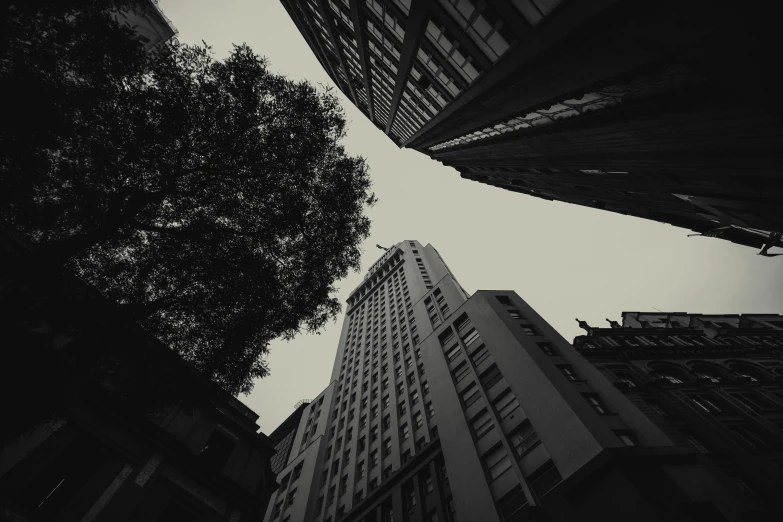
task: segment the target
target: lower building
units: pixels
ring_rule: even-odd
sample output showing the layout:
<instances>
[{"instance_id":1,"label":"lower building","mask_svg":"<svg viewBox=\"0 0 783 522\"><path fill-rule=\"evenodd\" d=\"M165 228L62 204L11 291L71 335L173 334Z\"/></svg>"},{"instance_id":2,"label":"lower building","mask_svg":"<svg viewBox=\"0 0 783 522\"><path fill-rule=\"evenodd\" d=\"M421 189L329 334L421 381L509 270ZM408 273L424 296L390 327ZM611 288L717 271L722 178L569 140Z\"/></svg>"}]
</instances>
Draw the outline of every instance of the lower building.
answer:
<instances>
[{"instance_id":1,"label":"lower building","mask_svg":"<svg viewBox=\"0 0 783 522\"><path fill-rule=\"evenodd\" d=\"M330 385L304 409L287 463L278 476L280 485L266 513L265 522L491 522L540 520L563 522L581 520L669 522L778 520L777 506L754 494L733 476L705 460L702 451L652 418L616 381L559 334L513 291L479 291L468 297L433 246L405 240L387 251L351 296ZM769 401L779 406L783 400L770 397Z\"/></svg>"},{"instance_id":2,"label":"lower building","mask_svg":"<svg viewBox=\"0 0 783 522\"><path fill-rule=\"evenodd\" d=\"M776 513L783 514L780 493L783 489L783 317L776 315L710 315L679 313L651 313L625 312L621 324L612 320L610 328L593 328L583 323L588 335L575 338L574 346L664 432L678 444L689 445L699 452L701 462L734 482L738 487Z\"/></svg>"},{"instance_id":3,"label":"lower building","mask_svg":"<svg viewBox=\"0 0 783 522\"><path fill-rule=\"evenodd\" d=\"M3 333L0 392L3 398L0 428L0 521L7 522L165 522L246 522L260 520L277 485L270 461L275 451L272 441L258 431L256 414L212 382L86 286L69 277L58 275L56 268L30 271L9 262L13 243L0 244L0 329Z\"/></svg>"}]
</instances>

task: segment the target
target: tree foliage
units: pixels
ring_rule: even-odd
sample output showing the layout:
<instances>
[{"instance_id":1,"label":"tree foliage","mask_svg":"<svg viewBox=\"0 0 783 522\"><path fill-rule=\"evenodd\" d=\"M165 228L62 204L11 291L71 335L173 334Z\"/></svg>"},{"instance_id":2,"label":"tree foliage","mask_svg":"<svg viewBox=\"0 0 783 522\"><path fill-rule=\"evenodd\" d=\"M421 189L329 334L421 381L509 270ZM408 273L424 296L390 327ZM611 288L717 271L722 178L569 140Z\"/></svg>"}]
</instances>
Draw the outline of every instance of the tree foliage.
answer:
<instances>
[{"instance_id":1,"label":"tree foliage","mask_svg":"<svg viewBox=\"0 0 783 522\"><path fill-rule=\"evenodd\" d=\"M359 267L360 243L368 235L370 223L364 209L375 202L364 159L348 155L340 143L345 131L345 117L332 93L270 72L265 61L245 45L235 46L227 59L215 61L208 46L171 45L168 53L146 56L128 31L120 28L104 10L76 10L64 23L62 17L17 12L0 73L0 83L40 94L55 90L36 120L23 129L3 128L0 209L4 225L26 239L37 257L59 263L129 310L148 329L232 393L250 392L253 380L269 373L264 357L271 339L293 337L301 328L315 332L341 311L333 283Z\"/></svg>"}]
</instances>

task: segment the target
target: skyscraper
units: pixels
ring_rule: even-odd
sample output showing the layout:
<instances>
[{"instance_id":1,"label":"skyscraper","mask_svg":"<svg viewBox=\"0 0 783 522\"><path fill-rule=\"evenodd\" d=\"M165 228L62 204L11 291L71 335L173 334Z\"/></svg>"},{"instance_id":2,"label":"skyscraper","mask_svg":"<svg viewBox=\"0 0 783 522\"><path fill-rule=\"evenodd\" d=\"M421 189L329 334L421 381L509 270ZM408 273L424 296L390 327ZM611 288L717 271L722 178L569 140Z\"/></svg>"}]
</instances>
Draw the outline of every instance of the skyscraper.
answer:
<instances>
[{"instance_id":1,"label":"skyscraper","mask_svg":"<svg viewBox=\"0 0 783 522\"><path fill-rule=\"evenodd\" d=\"M644 2L617 0L583 2L564 0L281 0L319 61L343 93L382 131L400 147L413 148L459 171L462 177L539 198L562 201L659 221L751 246L783 245L778 233L783 232L783 182L778 170L783 148L783 129L774 100L771 64L775 47L761 12L701 0Z\"/></svg>"},{"instance_id":2,"label":"skyscraper","mask_svg":"<svg viewBox=\"0 0 783 522\"><path fill-rule=\"evenodd\" d=\"M669 521L763 519L763 507L727 479L715 474L699 460L699 451L687 443L674 440L516 294L510 291L480 291L469 297L434 247L408 240L392 246L369 270L362 284L350 294L330 385L303 410L286 465L278 475L280 486L266 514L266 522L409 521L488 522L534 520L568 521L578 519Z\"/></svg>"}]
</instances>

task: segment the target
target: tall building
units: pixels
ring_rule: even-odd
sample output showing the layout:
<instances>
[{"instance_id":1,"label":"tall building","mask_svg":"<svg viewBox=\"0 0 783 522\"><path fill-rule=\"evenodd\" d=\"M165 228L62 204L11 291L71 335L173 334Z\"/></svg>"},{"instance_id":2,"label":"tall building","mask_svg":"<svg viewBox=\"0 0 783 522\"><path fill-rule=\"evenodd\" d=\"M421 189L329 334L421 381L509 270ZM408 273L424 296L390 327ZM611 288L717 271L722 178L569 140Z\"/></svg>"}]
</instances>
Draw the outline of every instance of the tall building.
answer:
<instances>
[{"instance_id":1,"label":"tall building","mask_svg":"<svg viewBox=\"0 0 783 522\"><path fill-rule=\"evenodd\" d=\"M132 29L137 35L147 52L159 52L178 32L169 18L163 13L158 4L158 0L143 0L135 8L119 11L114 15L117 22Z\"/></svg>"},{"instance_id":2,"label":"tall building","mask_svg":"<svg viewBox=\"0 0 783 522\"><path fill-rule=\"evenodd\" d=\"M783 153L783 129L773 91L774 31L762 12L704 0L643 2L626 0L577 1L564 0L281 0L325 70L345 95L399 147L413 148L461 172L461 177L539 198L562 201L659 221L754 247L783 244L783 180L778 169Z\"/></svg>"},{"instance_id":3,"label":"tall building","mask_svg":"<svg viewBox=\"0 0 783 522\"><path fill-rule=\"evenodd\" d=\"M594 328L584 324L588 334L574 339L574 347L604 374L641 410L673 440L691 445L701 453L704 462L733 479L740 487L783 515L780 493L783 487L783 315L711 315L655 312L649 313L625 312L621 323L611 322L611 328Z\"/></svg>"},{"instance_id":4,"label":"tall building","mask_svg":"<svg viewBox=\"0 0 783 522\"><path fill-rule=\"evenodd\" d=\"M278 475L279 487L266 514L265 522L400 522L491 522L536 520L563 521L583 520L638 521L764 520L768 509L724 474L712 471L701 459L697 448L674 438L636 406L630 398L512 291L480 291L469 297L434 247L406 240L390 248L369 270L362 284L351 293L329 386L304 408L286 465Z\"/></svg>"}]
</instances>

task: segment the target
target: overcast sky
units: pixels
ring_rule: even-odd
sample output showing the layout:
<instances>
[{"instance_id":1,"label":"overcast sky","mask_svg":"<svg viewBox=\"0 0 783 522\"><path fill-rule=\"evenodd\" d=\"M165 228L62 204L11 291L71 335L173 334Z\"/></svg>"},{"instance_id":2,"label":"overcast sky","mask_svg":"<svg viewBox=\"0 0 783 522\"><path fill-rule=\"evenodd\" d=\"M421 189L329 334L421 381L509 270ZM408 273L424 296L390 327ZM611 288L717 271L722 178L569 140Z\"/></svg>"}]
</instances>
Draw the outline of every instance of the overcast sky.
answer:
<instances>
[{"instance_id":1,"label":"overcast sky","mask_svg":"<svg viewBox=\"0 0 783 522\"><path fill-rule=\"evenodd\" d=\"M687 236L689 231L659 223L588 208L537 199L461 179L457 172L415 151L399 149L377 129L335 88L343 103L348 121L347 151L367 158L379 203L368 212L373 222L370 238L365 242L362 272L382 254L374 245L388 246L408 238L435 245L464 288L471 293L479 289L513 289L569 340L582 333L574 318L605 327L605 318L618 319L622 311L670 311L704 313L783 313L783 257L771 258L758 257L754 250L717 239ZM272 71L328 87L333 85L278 0L160 0L160 7L178 29L181 43L209 43L218 59L227 56L233 43L245 43L268 58ZM240 398L260 415L261 430L269 434L290 414L296 401L317 396L328 384L342 324L342 317L317 335L301 335L289 343L273 342L270 359L271 375L256 384L253 394ZM338 284L342 302L363 278L363 273L354 273Z\"/></svg>"}]
</instances>

